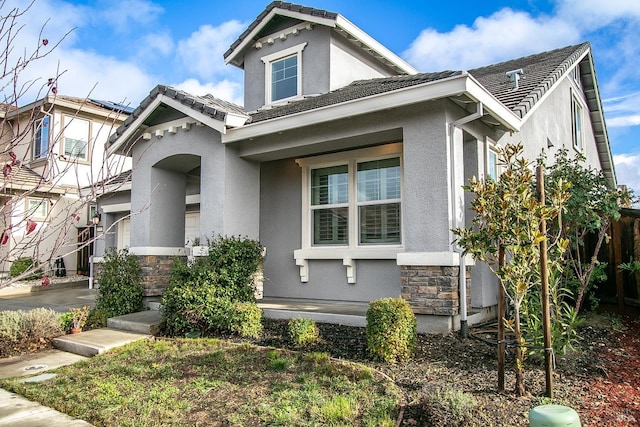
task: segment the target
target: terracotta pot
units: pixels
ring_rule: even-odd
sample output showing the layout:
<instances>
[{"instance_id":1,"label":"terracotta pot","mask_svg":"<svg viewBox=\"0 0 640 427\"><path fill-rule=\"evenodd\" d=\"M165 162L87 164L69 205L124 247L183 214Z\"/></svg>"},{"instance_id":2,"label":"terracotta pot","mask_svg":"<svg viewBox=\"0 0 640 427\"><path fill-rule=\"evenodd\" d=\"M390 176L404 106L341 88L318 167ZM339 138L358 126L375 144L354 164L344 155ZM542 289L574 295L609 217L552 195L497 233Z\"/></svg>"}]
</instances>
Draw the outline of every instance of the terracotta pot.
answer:
<instances>
[{"instance_id":1,"label":"terracotta pot","mask_svg":"<svg viewBox=\"0 0 640 427\"><path fill-rule=\"evenodd\" d=\"M71 333L73 334L77 334L83 331L82 330L81 328L76 328L72 327L71 329Z\"/></svg>"}]
</instances>

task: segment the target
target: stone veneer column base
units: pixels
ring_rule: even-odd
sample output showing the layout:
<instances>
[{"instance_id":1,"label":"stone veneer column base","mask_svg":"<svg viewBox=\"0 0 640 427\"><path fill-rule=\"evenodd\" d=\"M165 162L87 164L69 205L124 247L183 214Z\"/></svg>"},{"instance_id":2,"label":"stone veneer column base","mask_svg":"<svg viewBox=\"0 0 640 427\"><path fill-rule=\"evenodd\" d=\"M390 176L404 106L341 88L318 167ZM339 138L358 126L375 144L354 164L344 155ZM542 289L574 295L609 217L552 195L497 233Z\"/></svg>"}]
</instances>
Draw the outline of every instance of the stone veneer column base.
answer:
<instances>
[{"instance_id":1,"label":"stone veneer column base","mask_svg":"<svg viewBox=\"0 0 640 427\"><path fill-rule=\"evenodd\" d=\"M401 265L401 295L409 304L415 314L450 316L458 315L460 306L459 295L459 267L455 266L409 266ZM470 269L467 268L466 280L467 290L467 307L470 307Z\"/></svg>"},{"instance_id":2,"label":"stone veneer column base","mask_svg":"<svg viewBox=\"0 0 640 427\"><path fill-rule=\"evenodd\" d=\"M186 260L187 256L163 255L137 255L141 269L141 276L143 288L143 295L146 297L157 296L161 296L169 283L171 269L174 263L174 258L181 258Z\"/></svg>"}]
</instances>

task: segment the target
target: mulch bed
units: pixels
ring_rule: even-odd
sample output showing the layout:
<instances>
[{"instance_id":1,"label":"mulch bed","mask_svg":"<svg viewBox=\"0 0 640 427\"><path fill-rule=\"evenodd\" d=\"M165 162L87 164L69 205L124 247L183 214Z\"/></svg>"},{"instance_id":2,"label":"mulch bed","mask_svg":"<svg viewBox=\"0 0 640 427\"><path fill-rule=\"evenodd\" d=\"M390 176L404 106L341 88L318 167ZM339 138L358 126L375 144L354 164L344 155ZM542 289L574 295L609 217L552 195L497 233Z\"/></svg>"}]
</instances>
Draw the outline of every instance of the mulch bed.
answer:
<instances>
[{"instance_id":1,"label":"mulch bed","mask_svg":"<svg viewBox=\"0 0 640 427\"><path fill-rule=\"evenodd\" d=\"M482 340L474 338L461 339L457 334L444 335L420 335L414 356L409 362L390 365L371 361L366 348L365 329L326 324L319 324L322 341L306 350L327 353L336 358L362 362L389 375L405 392L407 403L403 411L401 426L445 426L462 425L452 420L450 412L427 397L435 390L454 389L471 394L476 404L472 414L475 425L500 426L528 426L527 414L531 408L549 402L544 398L545 376L541 366L528 362L525 368L525 381L529 395L518 398L512 392L514 381L512 366L507 366L507 392L497 393L496 347ZM578 412L582 426L640 426L640 318L623 318L615 333L611 317L590 314L580 332L582 337L576 349L566 355L557 357L554 378L554 402L570 406ZM261 338L253 342L260 345L294 349L287 336L287 321L265 319L265 330ZM36 344L15 346L10 353L3 352L4 357L41 350L49 347L49 343L41 342ZM513 354L508 354L507 360L513 360ZM5 343L0 342L0 347L6 350Z\"/></svg>"}]
</instances>

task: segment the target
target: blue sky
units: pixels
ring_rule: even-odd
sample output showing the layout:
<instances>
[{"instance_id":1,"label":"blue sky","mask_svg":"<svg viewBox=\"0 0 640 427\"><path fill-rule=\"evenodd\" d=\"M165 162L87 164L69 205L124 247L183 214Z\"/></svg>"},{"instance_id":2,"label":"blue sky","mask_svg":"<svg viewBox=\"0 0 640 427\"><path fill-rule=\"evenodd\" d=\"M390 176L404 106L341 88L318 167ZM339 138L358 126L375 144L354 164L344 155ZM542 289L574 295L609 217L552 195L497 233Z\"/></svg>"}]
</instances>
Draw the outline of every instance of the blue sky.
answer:
<instances>
[{"instance_id":1,"label":"blue sky","mask_svg":"<svg viewBox=\"0 0 640 427\"><path fill-rule=\"evenodd\" d=\"M339 13L421 71L440 71L446 69L467 69L586 41L592 42L597 74L619 184L627 184L640 196L640 0L529 0L503 1L459 0L455 2L356 0L344 1L303 0L300 4ZM42 82L60 70L59 94L105 99L136 105L158 83L175 86L194 94L206 93L242 104L242 72L234 67L225 65L222 55L239 34L268 5L269 1L245 0L226 2L207 0L172 1L164 0L35 0L35 4L22 19L23 26L15 41L16 51L33 48L43 24L47 22L43 35L52 42L60 40L68 31L72 30L52 53L26 69L20 78ZM27 0L7 0L1 12L14 7L25 8ZM34 100L38 94L33 89L21 99L23 105Z\"/></svg>"}]
</instances>

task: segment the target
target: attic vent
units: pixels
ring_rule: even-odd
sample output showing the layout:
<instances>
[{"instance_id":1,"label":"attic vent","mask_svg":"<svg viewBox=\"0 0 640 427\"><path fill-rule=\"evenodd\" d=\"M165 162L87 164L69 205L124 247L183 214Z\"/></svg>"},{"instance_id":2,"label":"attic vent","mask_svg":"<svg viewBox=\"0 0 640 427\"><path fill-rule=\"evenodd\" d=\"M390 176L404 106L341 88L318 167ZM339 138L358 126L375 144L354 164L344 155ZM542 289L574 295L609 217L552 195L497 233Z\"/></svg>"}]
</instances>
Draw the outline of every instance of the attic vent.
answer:
<instances>
[{"instance_id":1,"label":"attic vent","mask_svg":"<svg viewBox=\"0 0 640 427\"><path fill-rule=\"evenodd\" d=\"M509 71L505 73L509 80L513 82L514 84L512 91L517 91L519 88L519 81L522 75L524 74L522 69L517 69L515 70Z\"/></svg>"}]
</instances>

